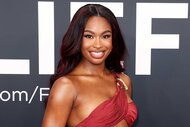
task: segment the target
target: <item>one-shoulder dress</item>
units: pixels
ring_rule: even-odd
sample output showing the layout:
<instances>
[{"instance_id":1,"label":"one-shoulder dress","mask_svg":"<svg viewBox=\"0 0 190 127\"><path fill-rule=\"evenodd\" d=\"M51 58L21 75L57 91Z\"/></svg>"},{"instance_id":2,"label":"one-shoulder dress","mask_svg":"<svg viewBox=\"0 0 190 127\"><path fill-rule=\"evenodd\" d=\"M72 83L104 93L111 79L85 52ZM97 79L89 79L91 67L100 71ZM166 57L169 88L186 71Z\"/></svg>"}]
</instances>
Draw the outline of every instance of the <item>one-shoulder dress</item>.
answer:
<instances>
[{"instance_id":1,"label":"one-shoulder dress","mask_svg":"<svg viewBox=\"0 0 190 127\"><path fill-rule=\"evenodd\" d=\"M129 102L128 103L128 98L126 94L126 91L128 88L121 78L120 79L118 75L115 75L116 79L117 89L115 94L112 98L105 101L98 106L91 112L89 116L82 121L77 125L74 127L113 127L117 125L120 121L125 120L127 123L129 127L133 127L132 126L137 117L137 110L136 106L133 101Z\"/></svg>"}]
</instances>

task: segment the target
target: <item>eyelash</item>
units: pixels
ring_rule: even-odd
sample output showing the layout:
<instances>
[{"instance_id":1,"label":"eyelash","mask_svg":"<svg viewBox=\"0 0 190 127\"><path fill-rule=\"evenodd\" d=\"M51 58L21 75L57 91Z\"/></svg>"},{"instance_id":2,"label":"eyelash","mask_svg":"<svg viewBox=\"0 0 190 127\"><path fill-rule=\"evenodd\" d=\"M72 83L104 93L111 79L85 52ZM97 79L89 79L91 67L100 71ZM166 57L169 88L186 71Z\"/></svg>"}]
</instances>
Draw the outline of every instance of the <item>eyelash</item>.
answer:
<instances>
[{"instance_id":1,"label":"eyelash","mask_svg":"<svg viewBox=\"0 0 190 127\"><path fill-rule=\"evenodd\" d=\"M94 36L88 34L83 36L86 38L92 39L93 37Z\"/></svg>"},{"instance_id":2,"label":"eyelash","mask_svg":"<svg viewBox=\"0 0 190 127\"><path fill-rule=\"evenodd\" d=\"M93 37L94 36L88 34L83 36L86 38L92 39ZM106 39L110 38L112 36L110 35L103 35L103 38Z\"/></svg>"},{"instance_id":3,"label":"eyelash","mask_svg":"<svg viewBox=\"0 0 190 127\"><path fill-rule=\"evenodd\" d=\"M110 35L103 35L103 38L106 39L110 38L112 36Z\"/></svg>"}]
</instances>

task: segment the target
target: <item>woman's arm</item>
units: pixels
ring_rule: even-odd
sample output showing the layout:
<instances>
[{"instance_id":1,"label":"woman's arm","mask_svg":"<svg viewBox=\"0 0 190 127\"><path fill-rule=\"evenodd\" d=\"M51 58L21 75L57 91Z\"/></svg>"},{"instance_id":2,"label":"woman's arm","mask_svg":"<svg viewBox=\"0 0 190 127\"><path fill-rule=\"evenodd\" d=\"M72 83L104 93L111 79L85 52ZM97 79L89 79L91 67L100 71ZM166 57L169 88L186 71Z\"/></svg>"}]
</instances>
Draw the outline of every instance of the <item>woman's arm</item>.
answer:
<instances>
[{"instance_id":1,"label":"woman's arm","mask_svg":"<svg viewBox=\"0 0 190 127\"><path fill-rule=\"evenodd\" d=\"M42 124L42 127L65 127L69 116L72 109L72 106L74 101L76 97L76 91L74 86L72 82L72 81L65 77L60 77L62 78L57 79L54 84L50 92L50 94L48 100L47 106L45 112Z\"/></svg>"}]
</instances>

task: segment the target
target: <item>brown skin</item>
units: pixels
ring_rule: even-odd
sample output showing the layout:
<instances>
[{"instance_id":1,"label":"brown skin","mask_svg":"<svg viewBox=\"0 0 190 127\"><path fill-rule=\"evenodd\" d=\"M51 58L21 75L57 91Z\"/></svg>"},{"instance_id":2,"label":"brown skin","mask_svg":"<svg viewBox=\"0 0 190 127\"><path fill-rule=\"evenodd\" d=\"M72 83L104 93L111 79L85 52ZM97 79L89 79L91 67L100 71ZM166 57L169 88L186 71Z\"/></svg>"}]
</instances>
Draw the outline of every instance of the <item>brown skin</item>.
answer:
<instances>
[{"instance_id":1,"label":"brown skin","mask_svg":"<svg viewBox=\"0 0 190 127\"><path fill-rule=\"evenodd\" d=\"M116 89L115 77L110 71L105 68L105 60L111 51L112 49L112 33L110 24L105 19L101 17L93 16L88 21L85 28L84 36L82 42L82 47L81 52L82 50L83 57L80 63L72 72L67 75L56 80L51 90L49 97L48 102L43 120L42 127L63 127L67 125L70 126L75 126L83 120L88 117L91 112L99 105L103 102L113 97L115 93ZM128 101L131 102L131 83L130 79L127 75L123 74L119 74L120 78L125 82L129 89L125 92L128 97ZM128 126L125 120L123 120L114 127L128 127ZM94 54L91 52L99 52L98 55L95 53Z\"/></svg>"}]
</instances>

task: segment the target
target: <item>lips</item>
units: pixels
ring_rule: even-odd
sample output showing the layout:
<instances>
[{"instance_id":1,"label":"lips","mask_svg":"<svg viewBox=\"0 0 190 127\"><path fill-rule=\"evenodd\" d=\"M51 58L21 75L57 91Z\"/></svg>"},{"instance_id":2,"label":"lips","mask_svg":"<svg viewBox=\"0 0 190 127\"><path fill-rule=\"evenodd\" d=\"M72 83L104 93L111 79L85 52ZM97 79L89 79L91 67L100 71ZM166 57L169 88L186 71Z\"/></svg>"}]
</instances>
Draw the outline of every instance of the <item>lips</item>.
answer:
<instances>
[{"instance_id":1,"label":"lips","mask_svg":"<svg viewBox=\"0 0 190 127\"><path fill-rule=\"evenodd\" d=\"M104 55L104 51L91 51L90 54L93 58L98 59L102 58Z\"/></svg>"}]
</instances>

